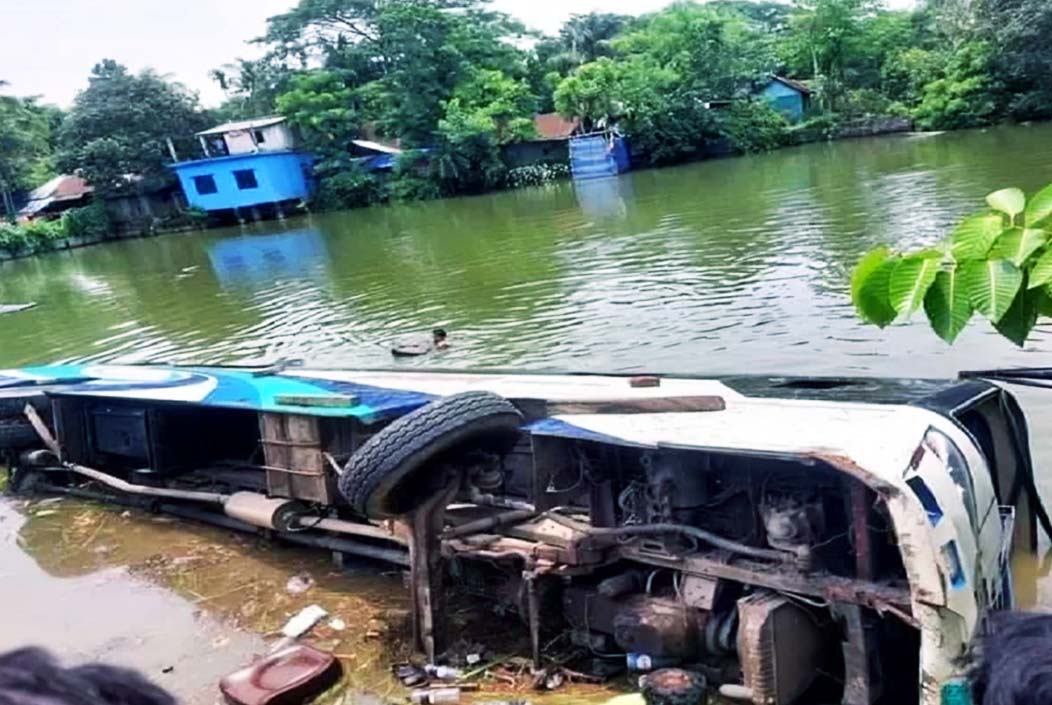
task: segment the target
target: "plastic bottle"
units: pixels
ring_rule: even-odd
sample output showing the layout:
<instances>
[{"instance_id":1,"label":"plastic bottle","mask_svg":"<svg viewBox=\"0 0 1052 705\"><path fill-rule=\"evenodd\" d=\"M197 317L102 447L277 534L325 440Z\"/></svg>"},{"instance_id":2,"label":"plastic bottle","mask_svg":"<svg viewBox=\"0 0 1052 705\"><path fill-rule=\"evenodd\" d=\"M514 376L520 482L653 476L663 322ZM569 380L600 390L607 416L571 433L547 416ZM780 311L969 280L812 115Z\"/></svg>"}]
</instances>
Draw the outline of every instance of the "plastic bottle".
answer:
<instances>
[{"instance_id":1,"label":"plastic bottle","mask_svg":"<svg viewBox=\"0 0 1052 705\"><path fill-rule=\"evenodd\" d=\"M461 692L459 688L449 687L428 690L424 689L413 691L410 695L410 699L412 703L420 705L436 705L446 703L459 703Z\"/></svg>"},{"instance_id":2,"label":"plastic bottle","mask_svg":"<svg viewBox=\"0 0 1052 705\"><path fill-rule=\"evenodd\" d=\"M429 664L424 667L426 672L429 676L442 680L453 680L462 677L462 670L453 667Z\"/></svg>"}]
</instances>

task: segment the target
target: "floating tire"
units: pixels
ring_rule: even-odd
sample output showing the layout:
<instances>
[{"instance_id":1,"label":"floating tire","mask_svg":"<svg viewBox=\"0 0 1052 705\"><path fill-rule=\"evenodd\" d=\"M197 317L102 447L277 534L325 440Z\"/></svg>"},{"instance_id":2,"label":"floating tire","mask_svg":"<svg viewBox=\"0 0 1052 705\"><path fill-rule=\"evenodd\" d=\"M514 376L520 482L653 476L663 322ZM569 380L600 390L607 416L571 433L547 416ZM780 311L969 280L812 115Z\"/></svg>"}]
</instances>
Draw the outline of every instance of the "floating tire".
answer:
<instances>
[{"instance_id":1,"label":"floating tire","mask_svg":"<svg viewBox=\"0 0 1052 705\"><path fill-rule=\"evenodd\" d=\"M511 450L519 436L523 417L510 401L489 392L478 391L457 394L439 399L397 419L365 442L350 458L339 481L339 490L354 510L363 516L376 519L402 515L415 509L437 490L429 471L440 463L453 460L472 451L482 451L503 455Z\"/></svg>"},{"instance_id":2,"label":"floating tire","mask_svg":"<svg viewBox=\"0 0 1052 705\"><path fill-rule=\"evenodd\" d=\"M27 420L11 418L0 418L0 451L11 450L21 450L42 444L38 435L32 425Z\"/></svg>"},{"instance_id":3,"label":"floating tire","mask_svg":"<svg viewBox=\"0 0 1052 705\"><path fill-rule=\"evenodd\" d=\"M641 692L647 705L700 705L706 702L706 679L701 674L676 668L667 668L652 672L642 679Z\"/></svg>"}]
</instances>

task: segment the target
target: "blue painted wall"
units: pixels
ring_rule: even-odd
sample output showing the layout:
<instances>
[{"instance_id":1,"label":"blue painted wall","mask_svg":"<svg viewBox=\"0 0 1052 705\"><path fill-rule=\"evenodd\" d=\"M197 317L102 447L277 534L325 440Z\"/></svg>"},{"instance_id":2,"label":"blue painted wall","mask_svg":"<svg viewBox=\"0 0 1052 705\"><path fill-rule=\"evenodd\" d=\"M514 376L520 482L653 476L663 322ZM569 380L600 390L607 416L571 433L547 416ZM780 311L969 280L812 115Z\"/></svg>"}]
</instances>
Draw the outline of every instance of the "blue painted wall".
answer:
<instances>
[{"instance_id":1,"label":"blue painted wall","mask_svg":"<svg viewBox=\"0 0 1052 705\"><path fill-rule=\"evenodd\" d=\"M793 121L797 121L803 118L806 107L805 96L797 90L778 81L771 80L761 92L761 96L771 104L777 110Z\"/></svg>"},{"instance_id":2,"label":"blue painted wall","mask_svg":"<svg viewBox=\"0 0 1052 705\"><path fill-rule=\"evenodd\" d=\"M298 152L284 151L238 155L176 163L170 166L176 172L189 205L208 211L225 210L307 198L310 194L312 187L309 175L313 160L310 155ZM233 172L241 170L253 170L257 185L253 188L239 188ZM217 191L211 194L200 194L194 179L198 176L213 176Z\"/></svg>"},{"instance_id":3,"label":"blue painted wall","mask_svg":"<svg viewBox=\"0 0 1052 705\"><path fill-rule=\"evenodd\" d=\"M615 137L612 142L602 135L590 135L571 138L570 143L570 159L572 175L576 179L595 178L616 175L629 170L629 156L627 146L623 138Z\"/></svg>"}]
</instances>

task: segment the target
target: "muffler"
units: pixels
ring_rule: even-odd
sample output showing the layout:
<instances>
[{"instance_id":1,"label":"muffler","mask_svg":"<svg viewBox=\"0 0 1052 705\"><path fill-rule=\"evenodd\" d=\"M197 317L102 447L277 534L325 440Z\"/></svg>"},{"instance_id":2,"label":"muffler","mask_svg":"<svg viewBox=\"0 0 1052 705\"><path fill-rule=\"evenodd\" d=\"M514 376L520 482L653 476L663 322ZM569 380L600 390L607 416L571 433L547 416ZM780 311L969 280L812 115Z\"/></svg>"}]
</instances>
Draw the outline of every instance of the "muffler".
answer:
<instances>
[{"instance_id":1,"label":"muffler","mask_svg":"<svg viewBox=\"0 0 1052 705\"><path fill-rule=\"evenodd\" d=\"M295 500L283 498L270 498L256 492L242 491L231 494L223 504L224 514L256 527L284 532L297 528L299 518L310 511L306 506Z\"/></svg>"}]
</instances>

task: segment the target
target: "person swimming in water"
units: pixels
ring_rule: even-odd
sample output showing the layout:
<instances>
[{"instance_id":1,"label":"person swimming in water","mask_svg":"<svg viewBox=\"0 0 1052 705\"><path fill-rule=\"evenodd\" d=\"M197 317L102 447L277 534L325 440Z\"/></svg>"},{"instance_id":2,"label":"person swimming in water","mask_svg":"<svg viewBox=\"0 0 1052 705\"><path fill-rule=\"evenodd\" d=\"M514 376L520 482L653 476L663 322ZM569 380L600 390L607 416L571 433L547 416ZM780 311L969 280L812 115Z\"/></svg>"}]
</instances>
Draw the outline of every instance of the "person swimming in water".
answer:
<instances>
[{"instance_id":1,"label":"person swimming in water","mask_svg":"<svg viewBox=\"0 0 1052 705\"><path fill-rule=\"evenodd\" d=\"M423 356L438 351L443 351L449 348L448 334L444 328L436 328L432 330L431 340L412 340L396 342L391 349L391 353L398 357Z\"/></svg>"}]
</instances>

